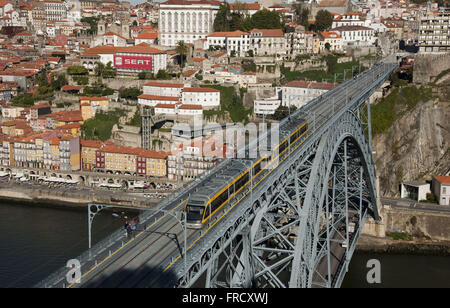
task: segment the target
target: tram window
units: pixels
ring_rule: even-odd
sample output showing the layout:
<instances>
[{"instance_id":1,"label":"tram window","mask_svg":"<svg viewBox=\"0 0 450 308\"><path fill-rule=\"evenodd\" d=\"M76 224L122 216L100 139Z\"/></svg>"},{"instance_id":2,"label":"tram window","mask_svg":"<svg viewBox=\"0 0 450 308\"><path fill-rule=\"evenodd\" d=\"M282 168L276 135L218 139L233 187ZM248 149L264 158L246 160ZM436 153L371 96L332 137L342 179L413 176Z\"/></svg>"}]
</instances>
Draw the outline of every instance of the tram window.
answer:
<instances>
[{"instance_id":1,"label":"tram window","mask_svg":"<svg viewBox=\"0 0 450 308\"><path fill-rule=\"evenodd\" d=\"M202 220L203 213L204 207L198 206L188 205L186 210L187 212L187 220L194 221Z\"/></svg>"},{"instance_id":2,"label":"tram window","mask_svg":"<svg viewBox=\"0 0 450 308\"><path fill-rule=\"evenodd\" d=\"M227 191L224 191L221 195L216 198L212 203L211 209L211 213L213 212L223 204L227 199L227 195L228 195ZM206 214L209 215L209 213Z\"/></svg>"}]
</instances>

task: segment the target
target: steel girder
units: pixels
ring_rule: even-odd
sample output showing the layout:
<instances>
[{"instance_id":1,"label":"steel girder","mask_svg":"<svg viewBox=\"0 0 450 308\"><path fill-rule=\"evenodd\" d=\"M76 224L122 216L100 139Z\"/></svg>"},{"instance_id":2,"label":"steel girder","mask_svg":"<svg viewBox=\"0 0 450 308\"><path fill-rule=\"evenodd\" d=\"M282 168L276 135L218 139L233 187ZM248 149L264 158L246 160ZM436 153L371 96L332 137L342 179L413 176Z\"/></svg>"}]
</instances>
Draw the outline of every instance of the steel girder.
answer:
<instances>
[{"instance_id":1,"label":"steel girder","mask_svg":"<svg viewBox=\"0 0 450 308\"><path fill-rule=\"evenodd\" d=\"M371 94L384 82L395 67L395 64L380 75L373 74L373 83L366 89L355 96L348 104L327 121L326 126L313 126L314 134L267 177L264 182L253 190L251 201L248 194L235 209L232 201L225 210L226 214L211 231L199 240L188 258L187 273L176 263L173 270L179 278L176 286L184 287L197 286L250 287L336 287L340 286L367 216L379 219L375 192L376 182L370 142L370 104L365 111L362 102L367 102ZM338 255L339 247L344 248L344 255ZM227 275L226 267L235 273ZM239 249L231 250L230 245Z\"/></svg>"},{"instance_id":2,"label":"steel girder","mask_svg":"<svg viewBox=\"0 0 450 308\"><path fill-rule=\"evenodd\" d=\"M360 229L368 212L372 217L378 218L374 180L374 170L368 145L360 122L353 112L346 112L321 139L316 151L308 157L299 157L285 181L281 180L281 191L273 198L271 202L258 213L252 227L253 259L255 263L255 279L258 286L293 287L332 286L340 286L340 281L329 276L328 279L318 279L325 274L315 271L325 256L328 260L335 257L330 249L331 242L340 241L336 238L339 228L344 227L346 236L341 239L348 242L344 269L346 269L351 257L352 248L356 242L348 240L349 209L359 214L356 232ZM283 276L284 282L279 277ZM335 278L340 276L334 274Z\"/></svg>"},{"instance_id":3,"label":"steel girder","mask_svg":"<svg viewBox=\"0 0 450 308\"><path fill-rule=\"evenodd\" d=\"M378 212L376 207L375 172L369 147L362 124L355 113L347 111L320 138L305 145L303 149L284 162L268 180L268 184L253 191L254 200L246 205L242 204L234 213L219 223L214 232L220 235L213 244L205 239L197 245L203 248L188 256L189 270L178 282L176 286L185 287L198 286L217 287L338 287L341 283L351 258L357 239L367 216L378 219ZM343 256L338 256L335 250L341 250L344 242L346 246Z\"/></svg>"}]
</instances>

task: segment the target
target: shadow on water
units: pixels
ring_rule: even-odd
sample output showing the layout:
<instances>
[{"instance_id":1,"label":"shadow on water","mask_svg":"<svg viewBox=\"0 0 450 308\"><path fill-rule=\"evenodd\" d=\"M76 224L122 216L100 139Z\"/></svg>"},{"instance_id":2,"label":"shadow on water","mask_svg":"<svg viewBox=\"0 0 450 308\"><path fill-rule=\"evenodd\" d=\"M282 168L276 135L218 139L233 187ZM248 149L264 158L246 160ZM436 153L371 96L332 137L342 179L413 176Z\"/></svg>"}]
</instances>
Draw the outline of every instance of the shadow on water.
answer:
<instances>
[{"instance_id":1,"label":"shadow on water","mask_svg":"<svg viewBox=\"0 0 450 308\"><path fill-rule=\"evenodd\" d=\"M173 288L178 281L178 277L171 269L164 272L164 268L160 266L156 267L144 266L136 270L126 269L122 269L110 274L102 274L94 278L94 280L82 285L83 288Z\"/></svg>"}]
</instances>

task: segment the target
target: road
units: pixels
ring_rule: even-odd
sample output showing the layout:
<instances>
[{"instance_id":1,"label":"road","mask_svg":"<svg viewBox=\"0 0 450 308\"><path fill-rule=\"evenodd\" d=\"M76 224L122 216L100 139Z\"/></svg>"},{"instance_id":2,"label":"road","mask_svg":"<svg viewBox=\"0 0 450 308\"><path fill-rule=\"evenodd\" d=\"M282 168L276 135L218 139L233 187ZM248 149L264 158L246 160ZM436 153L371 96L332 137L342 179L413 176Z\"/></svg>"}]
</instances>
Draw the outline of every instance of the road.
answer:
<instances>
[{"instance_id":1,"label":"road","mask_svg":"<svg viewBox=\"0 0 450 308\"><path fill-rule=\"evenodd\" d=\"M386 205L390 206L393 208L399 208L415 210L421 210L431 212L446 213L450 213L450 206L444 206L432 203L425 203L417 202L413 200L396 198L381 198L381 202L383 206Z\"/></svg>"}]
</instances>

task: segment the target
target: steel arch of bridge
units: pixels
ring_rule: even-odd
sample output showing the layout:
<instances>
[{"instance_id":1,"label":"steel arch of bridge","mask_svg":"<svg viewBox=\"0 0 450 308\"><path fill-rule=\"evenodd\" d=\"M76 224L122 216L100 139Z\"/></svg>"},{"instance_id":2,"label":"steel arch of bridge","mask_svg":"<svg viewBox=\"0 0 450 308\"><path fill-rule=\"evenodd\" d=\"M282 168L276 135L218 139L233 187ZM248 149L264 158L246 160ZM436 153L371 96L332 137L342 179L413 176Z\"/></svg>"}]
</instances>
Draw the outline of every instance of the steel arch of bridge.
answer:
<instances>
[{"instance_id":1,"label":"steel arch of bridge","mask_svg":"<svg viewBox=\"0 0 450 308\"><path fill-rule=\"evenodd\" d=\"M205 240L196 245L209 247L188 256L189 270L181 276L176 285L180 287L202 286L213 287L338 287L341 283L351 258L356 242L367 216L379 219L376 205L375 174L370 148L365 135L364 122L359 119L359 108L356 112L349 110L342 114L326 131L321 137L306 144L281 165L277 169L264 186L268 189L257 189L252 192L254 197L249 206L243 206L236 210L241 212L233 216L238 218L234 221L226 221L214 231L221 235L214 244ZM342 250L343 242L348 245L339 261L332 247ZM353 219L354 230L350 231L349 225ZM321 273L317 268L324 268Z\"/></svg>"}]
</instances>

